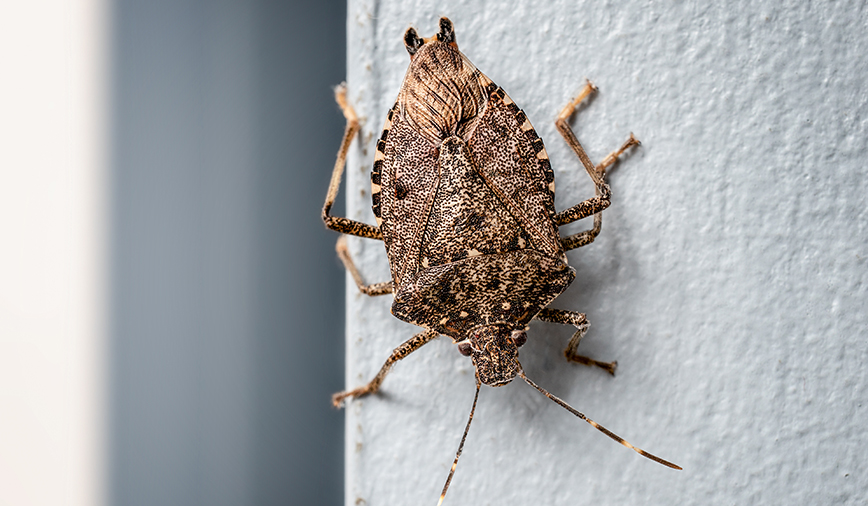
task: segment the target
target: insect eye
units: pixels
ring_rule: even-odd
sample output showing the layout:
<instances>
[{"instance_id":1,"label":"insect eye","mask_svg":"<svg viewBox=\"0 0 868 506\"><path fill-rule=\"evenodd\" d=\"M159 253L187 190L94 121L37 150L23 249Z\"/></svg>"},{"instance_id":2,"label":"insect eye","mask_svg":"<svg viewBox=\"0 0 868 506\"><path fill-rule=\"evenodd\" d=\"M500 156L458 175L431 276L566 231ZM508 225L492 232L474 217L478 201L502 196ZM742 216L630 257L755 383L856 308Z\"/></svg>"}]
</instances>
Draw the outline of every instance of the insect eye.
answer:
<instances>
[{"instance_id":1,"label":"insect eye","mask_svg":"<svg viewBox=\"0 0 868 506\"><path fill-rule=\"evenodd\" d=\"M422 39L418 37L417 33L414 28L411 27L405 32L404 37L404 41L406 49L410 55L414 55L423 44L424 43Z\"/></svg>"},{"instance_id":2,"label":"insect eye","mask_svg":"<svg viewBox=\"0 0 868 506\"><path fill-rule=\"evenodd\" d=\"M471 346L470 342L463 342L458 344L458 352L465 356L470 356L471 354Z\"/></svg>"},{"instance_id":3,"label":"insect eye","mask_svg":"<svg viewBox=\"0 0 868 506\"><path fill-rule=\"evenodd\" d=\"M512 338L515 343L517 347L520 347L526 343L527 339L527 335L525 331L516 331L512 333Z\"/></svg>"}]
</instances>

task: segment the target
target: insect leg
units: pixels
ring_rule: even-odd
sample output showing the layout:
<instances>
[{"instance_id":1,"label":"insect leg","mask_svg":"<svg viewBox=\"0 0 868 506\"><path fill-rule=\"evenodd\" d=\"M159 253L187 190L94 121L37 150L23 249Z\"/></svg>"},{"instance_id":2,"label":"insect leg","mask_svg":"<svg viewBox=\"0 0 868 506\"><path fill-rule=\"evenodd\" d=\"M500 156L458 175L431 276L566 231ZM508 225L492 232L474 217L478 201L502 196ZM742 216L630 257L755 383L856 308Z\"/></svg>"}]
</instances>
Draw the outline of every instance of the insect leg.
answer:
<instances>
[{"instance_id":1,"label":"insect leg","mask_svg":"<svg viewBox=\"0 0 868 506\"><path fill-rule=\"evenodd\" d=\"M583 218L594 215L594 225L592 229L562 238L561 242L565 250L575 249L590 243L599 234L601 227L601 212L609 206L611 193L608 185L605 181L605 170L614 163L627 148L641 144L631 134L629 139L617 150L611 153L599 165L594 166L573 132L568 121L578 105L589 95L597 89L589 80L583 89L577 97L567 104L556 119L556 126L568 144L578 156L587 172L595 184L595 196L557 214L554 219L558 225L564 225Z\"/></svg>"},{"instance_id":2,"label":"insect leg","mask_svg":"<svg viewBox=\"0 0 868 506\"><path fill-rule=\"evenodd\" d=\"M601 231L601 212L593 213L594 217L594 224L592 229L570 235L561 239L561 243L565 250L575 249L591 243ZM602 163L597 166L596 169L604 178L606 169L617 161L619 156L627 149L632 146L641 144L631 134L629 139L617 150L609 154ZM587 214L583 215L580 211L574 219L579 219L587 217L592 211ZM583 202L571 209L581 206Z\"/></svg>"},{"instance_id":3,"label":"insect leg","mask_svg":"<svg viewBox=\"0 0 868 506\"><path fill-rule=\"evenodd\" d=\"M322 212L322 219L328 228L343 233L368 238L382 240L382 235L378 227L341 217L332 217L329 213L337 195L346 163L346 156L351 142L360 128L356 115L352 107L346 100L346 84L341 84L335 90L335 97L347 121L344 136L337 157Z\"/></svg>"},{"instance_id":4,"label":"insect leg","mask_svg":"<svg viewBox=\"0 0 868 506\"><path fill-rule=\"evenodd\" d=\"M349 397L359 397L372 394L378 391L384 379L395 362L399 361L429 342L438 336L437 332L429 329L415 335L394 350L375 377L366 385L353 390L336 393L332 397L332 401L335 407L341 407L345 399Z\"/></svg>"},{"instance_id":5,"label":"insect leg","mask_svg":"<svg viewBox=\"0 0 868 506\"><path fill-rule=\"evenodd\" d=\"M345 236L340 236L336 244L336 250L338 255L345 267L350 273L361 292L370 296L377 296L389 294L393 293L393 284L391 281L378 283L369 285L365 285L362 278L351 257L346 244L346 240Z\"/></svg>"},{"instance_id":6,"label":"insect leg","mask_svg":"<svg viewBox=\"0 0 868 506\"><path fill-rule=\"evenodd\" d=\"M545 308L539 312L535 318L542 321L576 326L577 330L570 340L567 347L564 352L565 357L570 361L586 365L599 367L614 375L617 365L617 361L609 362L602 362L582 355L578 355L577 350L579 343L587 331L590 325L585 315L577 312L550 308Z\"/></svg>"},{"instance_id":7,"label":"insect leg","mask_svg":"<svg viewBox=\"0 0 868 506\"><path fill-rule=\"evenodd\" d=\"M566 224L602 211L610 204L610 188L605 182L601 173L599 173L576 137L569 123L569 119L583 100L598 89L588 80L581 92L562 109L555 122L557 128L566 142L578 157L586 171L596 185L595 197L582 202L556 215L555 219L558 225Z\"/></svg>"}]
</instances>

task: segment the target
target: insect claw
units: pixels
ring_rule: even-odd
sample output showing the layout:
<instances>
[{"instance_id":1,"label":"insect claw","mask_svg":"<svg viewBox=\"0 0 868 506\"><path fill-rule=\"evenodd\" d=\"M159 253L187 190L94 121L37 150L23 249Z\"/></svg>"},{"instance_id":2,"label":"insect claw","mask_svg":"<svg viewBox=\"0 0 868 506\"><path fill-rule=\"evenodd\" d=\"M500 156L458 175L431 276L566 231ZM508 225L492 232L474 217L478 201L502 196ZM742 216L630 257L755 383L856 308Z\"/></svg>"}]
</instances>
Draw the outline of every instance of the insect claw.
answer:
<instances>
[{"instance_id":1,"label":"insect claw","mask_svg":"<svg viewBox=\"0 0 868 506\"><path fill-rule=\"evenodd\" d=\"M346 82L342 82L334 88L335 98L345 117L348 122L356 124L358 121L357 115L352 107L348 102L346 98L347 94L347 86Z\"/></svg>"},{"instance_id":2,"label":"insect claw","mask_svg":"<svg viewBox=\"0 0 868 506\"><path fill-rule=\"evenodd\" d=\"M624 152L631 147L640 146L641 142L637 139L635 137L631 131L629 138L619 149L607 155L601 163L597 167L598 174L602 177L605 176L606 169L615 163Z\"/></svg>"},{"instance_id":3,"label":"insect claw","mask_svg":"<svg viewBox=\"0 0 868 506\"><path fill-rule=\"evenodd\" d=\"M334 87L335 100L342 108L347 103L346 100L347 86L346 82L343 82Z\"/></svg>"},{"instance_id":4,"label":"insect claw","mask_svg":"<svg viewBox=\"0 0 868 506\"><path fill-rule=\"evenodd\" d=\"M585 85L575 98L565 106L557 117L556 121L565 121L569 119L576 110L579 104L592 93L596 92L599 89L587 78Z\"/></svg>"},{"instance_id":5,"label":"insect claw","mask_svg":"<svg viewBox=\"0 0 868 506\"><path fill-rule=\"evenodd\" d=\"M343 407L345 398L348 396L345 392L339 392L332 395L332 403L334 407L339 409Z\"/></svg>"}]
</instances>

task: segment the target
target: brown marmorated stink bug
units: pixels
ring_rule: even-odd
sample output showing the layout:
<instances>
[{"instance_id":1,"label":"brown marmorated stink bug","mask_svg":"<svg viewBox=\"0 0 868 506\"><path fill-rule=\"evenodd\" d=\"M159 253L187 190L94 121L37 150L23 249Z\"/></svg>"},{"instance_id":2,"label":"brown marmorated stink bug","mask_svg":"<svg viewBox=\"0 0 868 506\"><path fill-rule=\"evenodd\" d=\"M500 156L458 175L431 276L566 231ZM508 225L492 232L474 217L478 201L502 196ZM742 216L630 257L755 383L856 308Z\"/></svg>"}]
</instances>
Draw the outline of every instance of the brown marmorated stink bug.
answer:
<instances>
[{"instance_id":1,"label":"brown marmorated stink bug","mask_svg":"<svg viewBox=\"0 0 868 506\"><path fill-rule=\"evenodd\" d=\"M396 102L389 112L377 146L371 179L373 208L378 227L329 214L337 194L349 146L360 126L342 85L336 89L336 98L348 122L321 215L327 227L339 232L384 241L393 280L366 286L348 254L343 235L336 246L340 257L363 293L372 296L393 294L392 312L397 318L425 328L395 349L375 377L367 385L333 395L334 405L341 406L345 399L376 393L392 365L441 334L451 337L462 355L470 356L476 372L477 391L459 448L440 498L441 503L452 478L470 426L482 383L492 386L505 385L518 376L553 401L623 445L656 462L675 469L682 468L635 447L534 383L526 376L518 360L518 348L526 341L529 322L533 319L571 325L578 329L565 350L567 360L601 367L613 374L616 364L600 362L577 354L577 347L589 324L584 314L547 307L573 280L576 272L568 266L565 252L591 243L601 230L601 213L610 203L610 189L604 180L605 172L627 148L640 144L633 136L595 167L571 130L568 119L582 100L596 89L590 83L557 115L556 126L596 185L595 196L559 213L554 209L554 176L544 145L525 115L509 97L458 50L451 21L441 17L437 35L422 40L412 27L403 36L411 61ZM593 215L593 229L561 238L558 227Z\"/></svg>"}]
</instances>

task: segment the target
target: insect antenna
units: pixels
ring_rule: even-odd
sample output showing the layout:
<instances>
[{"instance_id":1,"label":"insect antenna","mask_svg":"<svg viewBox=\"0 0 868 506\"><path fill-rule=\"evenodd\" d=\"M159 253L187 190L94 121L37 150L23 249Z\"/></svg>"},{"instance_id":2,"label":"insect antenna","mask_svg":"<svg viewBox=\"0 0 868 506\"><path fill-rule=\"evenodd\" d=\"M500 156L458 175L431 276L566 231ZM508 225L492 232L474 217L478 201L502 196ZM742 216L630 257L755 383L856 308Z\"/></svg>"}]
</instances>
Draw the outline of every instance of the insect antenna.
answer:
<instances>
[{"instance_id":1,"label":"insect antenna","mask_svg":"<svg viewBox=\"0 0 868 506\"><path fill-rule=\"evenodd\" d=\"M458 461L463 449L464 444L473 418L479 394L481 383L477 376L476 391L472 407L466 427L462 437L453 463L449 474L442 491L437 505L440 506L443 502L448 488L450 484L457 466Z\"/></svg>"},{"instance_id":2,"label":"insect antenna","mask_svg":"<svg viewBox=\"0 0 868 506\"><path fill-rule=\"evenodd\" d=\"M520 370L518 374L530 385L539 391L544 395L570 412L579 418L587 422L594 427L622 445L635 451L641 455L649 459L668 467L682 471L682 468L672 463L658 457L634 446L609 430L600 425L572 407L564 401L550 393L527 378L523 371Z\"/></svg>"}]
</instances>

